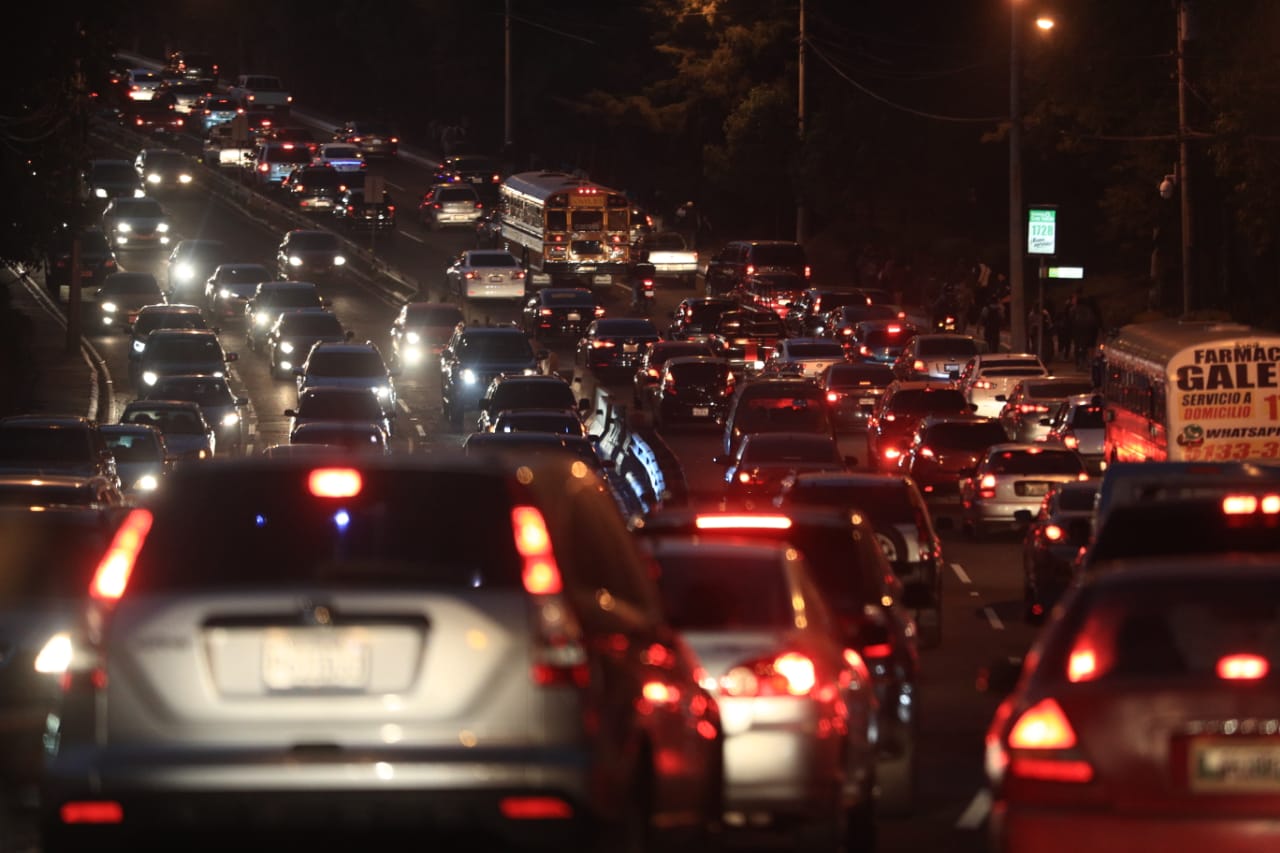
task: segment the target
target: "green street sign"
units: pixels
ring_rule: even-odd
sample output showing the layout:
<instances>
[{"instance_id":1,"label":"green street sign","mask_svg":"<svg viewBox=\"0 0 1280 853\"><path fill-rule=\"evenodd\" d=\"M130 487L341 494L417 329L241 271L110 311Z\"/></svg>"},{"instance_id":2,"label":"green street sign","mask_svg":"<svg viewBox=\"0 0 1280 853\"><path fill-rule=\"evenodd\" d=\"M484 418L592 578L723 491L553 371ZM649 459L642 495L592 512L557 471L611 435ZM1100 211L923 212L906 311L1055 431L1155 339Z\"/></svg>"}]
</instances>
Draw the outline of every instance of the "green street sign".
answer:
<instances>
[{"instance_id":1,"label":"green street sign","mask_svg":"<svg viewBox=\"0 0 1280 853\"><path fill-rule=\"evenodd\" d=\"M1047 271L1047 277L1051 279L1084 279L1084 267L1049 267Z\"/></svg>"},{"instance_id":2,"label":"green street sign","mask_svg":"<svg viewBox=\"0 0 1280 853\"><path fill-rule=\"evenodd\" d=\"M1050 208L1034 208L1028 210L1027 254L1034 255L1056 255L1056 209Z\"/></svg>"}]
</instances>

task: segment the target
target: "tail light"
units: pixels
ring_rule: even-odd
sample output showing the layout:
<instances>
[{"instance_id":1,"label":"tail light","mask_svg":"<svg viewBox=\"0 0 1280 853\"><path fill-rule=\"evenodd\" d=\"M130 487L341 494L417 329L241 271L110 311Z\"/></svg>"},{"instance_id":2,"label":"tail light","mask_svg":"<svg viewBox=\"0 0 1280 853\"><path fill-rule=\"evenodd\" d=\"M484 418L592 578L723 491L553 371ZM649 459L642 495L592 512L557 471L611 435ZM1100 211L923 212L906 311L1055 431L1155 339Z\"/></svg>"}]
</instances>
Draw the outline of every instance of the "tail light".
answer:
<instances>
[{"instance_id":1,"label":"tail light","mask_svg":"<svg viewBox=\"0 0 1280 853\"><path fill-rule=\"evenodd\" d=\"M393 213L394 213L396 209L394 204L388 204L387 206L388 212Z\"/></svg>"},{"instance_id":2,"label":"tail light","mask_svg":"<svg viewBox=\"0 0 1280 853\"><path fill-rule=\"evenodd\" d=\"M475 204L475 209L480 210L484 209L483 208L483 203L478 201Z\"/></svg>"},{"instance_id":3,"label":"tail light","mask_svg":"<svg viewBox=\"0 0 1280 853\"><path fill-rule=\"evenodd\" d=\"M523 280L527 274L522 270L516 270L511 273L512 280Z\"/></svg>"},{"instance_id":4,"label":"tail light","mask_svg":"<svg viewBox=\"0 0 1280 853\"><path fill-rule=\"evenodd\" d=\"M114 602L121 598L127 587L135 562L153 522L152 512L145 509L133 509L117 530L106 553L98 565L90 586L90 597L105 602Z\"/></svg>"},{"instance_id":5,"label":"tail light","mask_svg":"<svg viewBox=\"0 0 1280 853\"><path fill-rule=\"evenodd\" d=\"M269 164L265 163L261 163L258 168L260 172L265 173L269 172L270 168Z\"/></svg>"},{"instance_id":6,"label":"tail light","mask_svg":"<svg viewBox=\"0 0 1280 853\"><path fill-rule=\"evenodd\" d=\"M979 390L990 390L994 388L994 383L987 380L977 380L973 382L971 388Z\"/></svg>"},{"instance_id":7,"label":"tail light","mask_svg":"<svg viewBox=\"0 0 1280 853\"><path fill-rule=\"evenodd\" d=\"M864 357L869 357L873 354L871 350L867 345L863 345L859 347L859 354Z\"/></svg>"},{"instance_id":8,"label":"tail light","mask_svg":"<svg viewBox=\"0 0 1280 853\"><path fill-rule=\"evenodd\" d=\"M1018 404L1017 411L1022 414L1047 413L1049 409L1048 405L1028 403Z\"/></svg>"},{"instance_id":9,"label":"tail light","mask_svg":"<svg viewBox=\"0 0 1280 853\"><path fill-rule=\"evenodd\" d=\"M928 446L922 446L918 452L919 456L928 459L935 459L935 452Z\"/></svg>"},{"instance_id":10,"label":"tail light","mask_svg":"<svg viewBox=\"0 0 1280 853\"><path fill-rule=\"evenodd\" d=\"M436 202L432 204L433 208L438 210L442 208L442 204L440 202Z\"/></svg>"},{"instance_id":11,"label":"tail light","mask_svg":"<svg viewBox=\"0 0 1280 853\"><path fill-rule=\"evenodd\" d=\"M606 309L602 306L596 306L594 310L594 315L597 317L601 317L605 315ZM523 277L523 273L521 273L521 277Z\"/></svg>"},{"instance_id":12,"label":"tail light","mask_svg":"<svg viewBox=\"0 0 1280 853\"><path fill-rule=\"evenodd\" d=\"M615 342L606 340L592 340L591 345L594 349L607 348L612 348L615 346Z\"/></svg>"},{"instance_id":13,"label":"tail light","mask_svg":"<svg viewBox=\"0 0 1280 853\"><path fill-rule=\"evenodd\" d=\"M916 359L913 363L912 369L917 372L925 372L927 368L926 364L921 360Z\"/></svg>"},{"instance_id":14,"label":"tail light","mask_svg":"<svg viewBox=\"0 0 1280 853\"><path fill-rule=\"evenodd\" d=\"M673 376L667 375L663 382L663 394L673 395L673 396L677 394L677 384Z\"/></svg>"},{"instance_id":15,"label":"tail light","mask_svg":"<svg viewBox=\"0 0 1280 853\"><path fill-rule=\"evenodd\" d=\"M804 271L804 277L807 279L811 278L812 272L811 266L805 264Z\"/></svg>"},{"instance_id":16,"label":"tail light","mask_svg":"<svg viewBox=\"0 0 1280 853\"><path fill-rule=\"evenodd\" d=\"M515 506L511 512L514 543L523 563L521 575L524 588L530 596L533 609L537 644L533 654L532 677L538 685L584 685L588 677L586 654L582 641L580 627L573 613L563 600L563 582L544 517L535 506Z\"/></svg>"},{"instance_id":17,"label":"tail light","mask_svg":"<svg viewBox=\"0 0 1280 853\"><path fill-rule=\"evenodd\" d=\"M994 475L989 474L982 477L979 483L979 493L981 498L986 499L994 499L996 495L996 480Z\"/></svg>"},{"instance_id":18,"label":"tail light","mask_svg":"<svg viewBox=\"0 0 1280 853\"><path fill-rule=\"evenodd\" d=\"M1075 435L1067 434L1062 437L1062 442L1065 447L1072 450L1078 450L1079 446L1079 440Z\"/></svg>"},{"instance_id":19,"label":"tail light","mask_svg":"<svg viewBox=\"0 0 1280 853\"><path fill-rule=\"evenodd\" d=\"M122 823L124 818L123 809L119 802L111 801L76 801L63 804L58 813L63 824L117 824Z\"/></svg>"},{"instance_id":20,"label":"tail light","mask_svg":"<svg viewBox=\"0 0 1280 853\"><path fill-rule=\"evenodd\" d=\"M1090 782L1094 775L1093 766L1076 752L1078 740L1069 720L1054 698L1046 698L1021 714L1009 730L1005 743L1008 751L1000 764L1006 765L1009 776L1035 781L1077 784ZM1001 749L999 741L988 737L988 749ZM1003 715L998 713L995 724L1003 722Z\"/></svg>"},{"instance_id":21,"label":"tail light","mask_svg":"<svg viewBox=\"0 0 1280 853\"><path fill-rule=\"evenodd\" d=\"M883 452L883 458L887 461L894 461L898 459L903 455L900 449L895 447L890 447Z\"/></svg>"},{"instance_id":22,"label":"tail light","mask_svg":"<svg viewBox=\"0 0 1280 853\"><path fill-rule=\"evenodd\" d=\"M472 271L468 271L463 274L464 279L469 280L473 280L476 278L476 274Z\"/></svg>"},{"instance_id":23,"label":"tail light","mask_svg":"<svg viewBox=\"0 0 1280 853\"><path fill-rule=\"evenodd\" d=\"M554 313L553 309L547 308L543 308L538 311L541 316L552 316Z\"/></svg>"},{"instance_id":24,"label":"tail light","mask_svg":"<svg viewBox=\"0 0 1280 853\"><path fill-rule=\"evenodd\" d=\"M788 652L776 657L752 661L733 666L719 681L720 692L725 696L754 698L760 697L807 696L818 686L818 676L815 664L810 658L797 652Z\"/></svg>"},{"instance_id":25,"label":"tail light","mask_svg":"<svg viewBox=\"0 0 1280 853\"><path fill-rule=\"evenodd\" d=\"M1048 524L1043 529L1043 534L1044 538L1052 542L1058 542L1064 540L1065 533L1059 525L1055 524Z\"/></svg>"},{"instance_id":26,"label":"tail light","mask_svg":"<svg viewBox=\"0 0 1280 853\"><path fill-rule=\"evenodd\" d=\"M750 264L745 267L745 274L748 276L754 275L756 271L755 266Z\"/></svg>"},{"instance_id":27,"label":"tail light","mask_svg":"<svg viewBox=\"0 0 1280 853\"><path fill-rule=\"evenodd\" d=\"M1269 671L1269 663L1267 659L1255 654L1232 654L1220 658L1216 666L1216 670L1218 677L1224 680L1257 680L1265 677Z\"/></svg>"},{"instance_id":28,"label":"tail light","mask_svg":"<svg viewBox=\"0 0 1280 853\"><path fill-rule=\"evenodd\" d=\"M835 391L828 391L826 397L828 403L833 404L838 403L841 398L840 393Z\"/></svg>"}]
</instances>

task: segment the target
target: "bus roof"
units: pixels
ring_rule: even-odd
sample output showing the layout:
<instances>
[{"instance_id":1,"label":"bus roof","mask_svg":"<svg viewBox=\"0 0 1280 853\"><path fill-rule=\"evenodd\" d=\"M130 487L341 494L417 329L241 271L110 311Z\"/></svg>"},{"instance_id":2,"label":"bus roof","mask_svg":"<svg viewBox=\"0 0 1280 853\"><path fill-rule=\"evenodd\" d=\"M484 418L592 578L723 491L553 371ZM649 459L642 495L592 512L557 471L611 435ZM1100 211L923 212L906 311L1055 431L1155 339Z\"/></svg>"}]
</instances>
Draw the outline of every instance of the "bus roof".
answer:
<instances>
[{"instance_id":1,"label":"bus roof","mask_svg":"<svg viewBox=\"0 0 1280 853\"><path fill-rule=\"evenodd\" d=\"M542 202L555 193L593 187L602 194L621 194L619 191L595 184L584 178L562 172L550 171L525 172L512 175L506 178L503 184L504 189Z\"/></svg>"},{"instance_id":2,"label":"bus roof","mask_svg":"<svg viewBox=\"0 0 1280 853\"><path fill-rule=\"evenodd\" d=\"M1190 348L1218 343L1228 347L1245 338L1276 338L1277 333L1237 323L1214 321L1186 321L1169 319L1123 326L1114 340L1104 344L1104 353L1108 356L1115 353L1161 365L1166 364L1180 353Z\"/></svg>"}]
</instances>

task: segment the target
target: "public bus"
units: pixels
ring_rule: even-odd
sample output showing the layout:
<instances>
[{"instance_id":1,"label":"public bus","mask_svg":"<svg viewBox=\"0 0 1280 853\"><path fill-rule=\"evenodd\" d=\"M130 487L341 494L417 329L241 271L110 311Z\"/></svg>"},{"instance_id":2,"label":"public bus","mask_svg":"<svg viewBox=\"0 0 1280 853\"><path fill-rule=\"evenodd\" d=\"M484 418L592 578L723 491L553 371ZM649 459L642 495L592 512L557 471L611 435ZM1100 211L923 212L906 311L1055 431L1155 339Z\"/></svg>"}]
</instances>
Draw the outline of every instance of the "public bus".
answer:
<instances>
[{"instance_id":1,"label":"public bus","mask_svg":"<svg viewBox=\"0 0 1280 853\"><path fill-rule=\"evenodd\" d=\"M533 284L561 283L609 284L615 281L625 284L631 261L631 204L623 193L564 172L521 172L508 177L501 186L501 234L509 251L521 260Z\"/></svg>"},{"instance_id":2,"label":"public bus","mask_svg":"<svg viewBox=\"0 0 1280 853\"><path fill-rule=\"evenodd\" d=\"M1108 463L1152 461L1247 461L1264 464L1280 464L1280 334L1240 324L1203 321L1163 320L1126 326L1101 349L1101 392L1106 404L1104 458Z\"/></svg>"}]
</instances>

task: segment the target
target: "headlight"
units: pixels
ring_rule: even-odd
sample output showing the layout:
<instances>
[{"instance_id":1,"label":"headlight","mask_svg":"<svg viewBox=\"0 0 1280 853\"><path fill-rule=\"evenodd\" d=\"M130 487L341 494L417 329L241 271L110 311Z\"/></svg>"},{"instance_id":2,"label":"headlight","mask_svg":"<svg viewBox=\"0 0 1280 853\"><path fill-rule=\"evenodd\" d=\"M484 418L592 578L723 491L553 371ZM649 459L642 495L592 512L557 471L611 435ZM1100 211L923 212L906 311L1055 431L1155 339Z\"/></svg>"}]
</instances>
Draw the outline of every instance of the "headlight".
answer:
<instances>
[{"instance_id":1,"label":"headlight","mask_svg":"<svg viewBox=\"0 0 1280 853\"><path fill-rule=\"evenodd\" d=\"M115 229L119 232L126 233L132 230L131 225L127 222L118 222Z\"/></svg>"},{"instance_id":2,"label":"headlight","mask_svg":"<svg viewBox=\"0 0 1280 853\"><path fill-rule=\"evenodd\" d=\"M761 360L757 360L752 363L755 370L762 370L764 366L764 361Z\"/></svg>"},{"instance_id":3,"label":"headlight","mask_svg":"<svg viewBox=\"0 0 1280 853\"><path fill-rule=\"evenodd\" d=\"M295 267L303 265L303 259L295 255L288 258L289 265Z\"/></svg>"},{"instance_id":4,"label":"headlight","mask_svg":"<svg viewBox=\"0 0 1280 853\"><path fill-rule=\"evenodd\" d=\"M408 331L405 336L406 341L410 344L416 344L420 343L421 337L419 333L412 331Z\"/></svg>"},{"instance_id":5,"label":"headlight","mask_svg":"<svg viewBox=\"0 0 1280 853\"><path fill-rule=\"evenodd\" d=\"M54 635L47 641L38 654L34 662L34 668L37 673L54 674L64 673L71 664L73 656L73 647L70 637L67 633L61 632Z\"/></svg>"},{"instance_id":6,"label":"headlight","mask_svg":"<svg viewBox=\"0 0 1280 853\"><path fill-rule=\"evenodd\" d=\"M114 313L118 310L118 306L112 302L106 302L101 305L103 311L109 313Z\"/></svg>"},{"instance_id":7,"label":"headlight","mask_svg":"<svg viewBox=\"0 0 1280 853\"><path fill-rule=\"evenodd\" d=\"M185 184L191 183L193 179L192 175L184 173L179 175L178 180L180 183Z\"/></svg>"},{"instance_id":8,"label":"headlight","mask_svg":"<svg viewBox=\"0 0 1280 853\"><path fill-rule=\"evenodd\" d=\"M156 228L157 232L162 233L167 233L170 229L169 223L162 223L157 224Z\"/></svg>"},{"instance_id":9,"label":"headlight","mask_svg":"<svg viewBox=\"0 0 1280 853\"><path fill-rule=\"evenodd\" d=\"M147 182L151 184L157 184L161 183L162 179L161 175L157 173L152 173L147 176Z\"/></svg>"},{"instance_id":10,"label":"headlight","mask_svg":"<svg viewBox=\"0 0 1280 853\"><path fill-rule=\"evenodd\" d=\"M535 368L525 368L523 371L523 375L536 375L539 371Z\"/></svg>"},{"instance_id":11,"label":"headlight","mask_svg":"<svg viewBox=\"0 0 1280 853\"><path fill-rule=\"evenodd\" d=\"M179 263L176 269L176 272L179 279L183 281L189 281L194 277L195 271L192 265L188 263Z\"/></svg>"},{"instance_id":12,"label":"headlight","mask_svg":"<svg viewBox=\"0 0 1280 853\"><path fill-rule=\"evenodd\" d=\"M138 340L133 342L132 346L134 352L140 353L144 351L146 345L144 341Z\"/></svg>"},{"instance_id":13,"label":"headlight","mask_svg":"<svg viewBox=\"0 0 1280 853\"><path fill-rule=\"evenodd\" d=\"M141 188L136 188L133 192L133 198L140 198L145 197L145 191Z\"/></svg>"},{"instance_id":14,"label":"headlight","mask_svg":"<svg viewBox=\"0 0 1280 853\"><path fill-rule=\"evenodd\" d=\"M94 192L95 198L107 198L108 196L106 189L102 188L95 188Z\"/></svg>"},{"instance_id":15,"label":"headlight","mask_svg":"<svg viewBox=\"0 0 1280 853\"><path fill-rule=\"evenodd\" d=\"M419 363L423 357L422 351L415 347L404 350L401 354L403 359L406 363L411 365Z\"/></svg>"},{"instance_id":16,"label":"headlight","mask_svg":"<svg viewBox=\"0 0 1280 853\"><path fill-rule=\"evenodd\" d=\"M292 353L294 350L293 344L287 341L282 341L279 345L279 351L288 354Z\"/></svg>"},{"instance_id":17,"label":"headlight","mask_svg":"<svg viewBox=\"0 0 1280 853\"><path fill-rule=\"evenodd\" d=\"M391 391L390 387L386 386L380 386L374 389L376 394L380 399L385 400L389 398Z\"/></svg>"},{"instance_id":18,"label":"headlight","mask_svg":"<svg viewBox=\"0 0 1280 853\"><path fill-rule=\"evenodd\" d=\"M222 421L222 425L225 427L231 427L237 425L241 419L237 412L230 412L223 416Z\"/></svg>"},{"instance_id":19,"label":"headlight","mask_svg":"<svg viewBox=\"0 0 1280 853\"><path fill-rule=\"evenodd\" d=\"M270 318L265 314L259 313L255 315L255 324L259 326L266 326L270 322Z\"/></svg>"},{"instance_id":20,"label":"headlight","mask_svg":"<svg viewBox=\"0 0 1280 853\"><path fill-rule=\"evenodd\" d=\"M280 369L286 371L290 371L294 368L291 362L287 360L280 360L279 365Z\"/></svg>"},{"instance_id":21,"label":"headlight","mask_svg":"<svg viewBox=\"0 0 1280 853\"><path fill-rule=\"evenodd\" d=\"M228 288L223 288L219 290L219 297L223 299L227 299L231 298L231 292Z\"/></svg>"},{"instance_id":22,"label":"headlight","mask_svg":"<svg viewBox=\"0 0 1280 853\"><path fill-rule=\"evenodd\" d=\"M476 384L478 378L475 372L470 369L464 369L461 374L462 379L464 384L471 385Z\"/></svg>"},{"instance_id":23,"label":"headlight","mask_svg":"<svg viewBox=\"0 0 1280 853\"><path fill-rule=\"evenodd\" d=\"M155 475L147 474L138 479L134 485L134 489L140 491L153 491L158 488L159 480Z\"/></svg>"},{"instance_id":24,"label":"headlight","mask_svg":"<svg viewBox=\"0 0 1280 853\"><path fill-rule=\"evenodd\" d=\"M346 261L345 257L341 255L336 255L333 260L335 266L339 266L344 265Z\"/></svg>"},{"instance_id":25,"label":"headlight","mask_svg":"<svg viewBox=\"0 0 1280 853\"><path fill-rule=\"evenodd\" d=\"M159 377L154 371L145 371L142 376L144 383L149 386L155 385Z\"/></svg>"}]
</instances>

